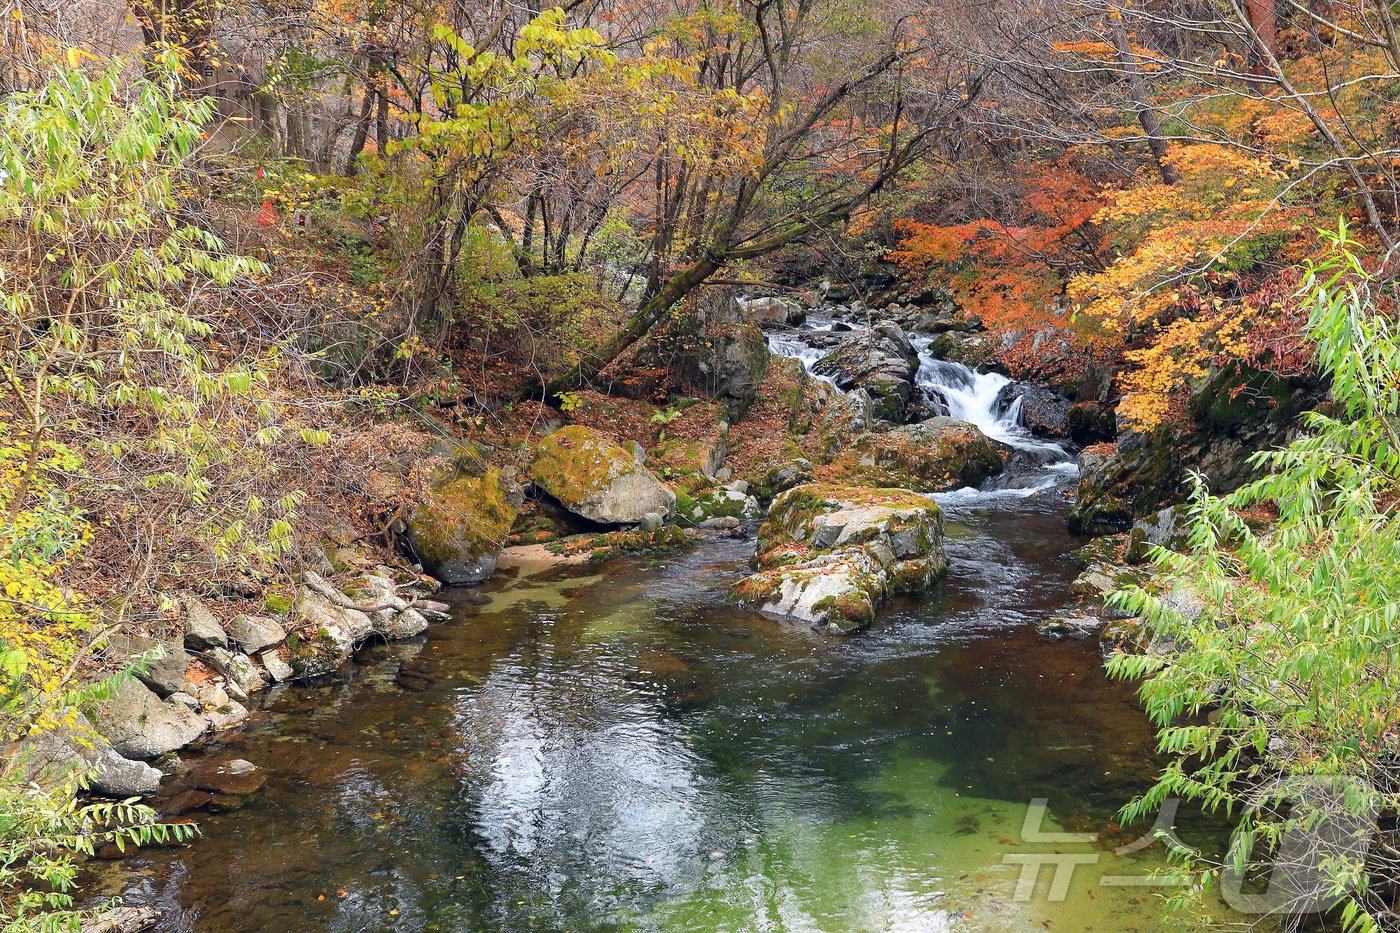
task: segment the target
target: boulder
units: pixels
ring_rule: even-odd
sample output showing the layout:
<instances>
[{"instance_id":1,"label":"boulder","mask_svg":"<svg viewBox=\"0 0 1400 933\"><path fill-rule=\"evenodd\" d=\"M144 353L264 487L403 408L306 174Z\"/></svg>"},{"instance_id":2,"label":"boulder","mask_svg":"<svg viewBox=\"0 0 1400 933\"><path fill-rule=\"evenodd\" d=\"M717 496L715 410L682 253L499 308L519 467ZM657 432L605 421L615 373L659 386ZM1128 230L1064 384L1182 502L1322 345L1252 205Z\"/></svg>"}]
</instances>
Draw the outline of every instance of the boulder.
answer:
<instances>
[{"instance_id":1,"label":"boulder","mask_svg":"<svg viewBox=\"0 0 1400 933\"><path fill-rule=\"evenodd\" d=\"M861 435L833 461L832 468L842 480L851 484L906 489L924 493L935 493L980 484L1003 470L1003 458L999 448L973 424L953 419L940 417L882 432Z\"/></svg>"},{"instance_id":2,"label":"boulder","mask_svg":"<svg viewBox=\"0 0 1400 933\"><path fill-rule=\"evenodd\" d=\"M293 612L298 616L314 625L327 626L337 626L342 629L353 645L362 641L375 632L374 623L367 613L346 605L339 605L326 598L321 592L307 585L299 588ZM348 596L339 593L321 578L309 573L308 578L315 580L321 589L336 593L340 601L348 604L352 602Z\"/></svg>"},{"instance_id":3,"label":"boulder","mask_svg":"<svg viewBox=\"0 0 1400 933\"><path fill-rule=\"evenodd\" d=\"M919 366L917 353L902 329L896 323L883 322L866 331L855 332L843 340L839 347L819 360L813 367L814 373L831 377L838 388L848 392L859 387L872 398L874 416L883 420L900 423L906 420L907 408L915 396L915 375Z\"/></svg>"},{"instance_id":4,"label":"boulder","mask_svg":"<svg viewBox=\"0 0 1400 933\"><path fill-rule=\"evenodd\" d=\"M148 760L186 746L204 733L210 725L205 717L176 703L164 701L138 680L129 679L122 682L107 699L91 703L86 711L96 732L105 738L116 752L126 758Z\"/></svg>"},{"instance_id":5,"label":"boulder","mask_svg":"<svg viewBox=\"0 0 1400 933\"><path fill-rule=\"evenodd\" d=\"M162 776L159 770L145 763L122 756L95 730L86 716L76 710L65 716L56 728L32 733L19 743L13 754L25 783L34 782L45 788L55 788L87 774L89 788L97 793L122 798L153 793L158 789Z\"/></svg>"},{"instance_id":6,"label":"boulder","mask_svg":"<svg viewBox=\"0 0 1400 933\"><path fill-rule=\"evenodd\" d=\"M429 620L414 608L410 607L395 615L391 620L384 624L376 623L376 632L389 640L400 640L414 637L420 634L428 628L430 624Z\"/></svg>"},{"instance_id":7,"label":"boulder","mask_svg":"<svg viewBox=\"0 0 1400 933\"><path fill-rule=\"evenodd\" d=\"M677 496L675 517L681 524L703 526L709 520L719 518L733 518L736 525L747 519L756 518L763 512L755 497L728 487L714 487L697 491L690 495L682 493Z\"/></svg>"},{"instance_id":8,"label":"boulder","mask_svg":"<svg viewBox=\"0 0 1400 933\"><path fill-rule=\"evenodd\" d=\"M1003 416L1022 425L1038 436L1057 438L1070 437L1070 400L1047 386L1023 382L1011 382L1002 388L997 397L996 406Z\"/></svg>"},{"instance_id":9,"label":"boulder","mask_svg":"<svg viewBox=\"0 0 1400 933\"><path fill-rule=\"evenodd\" d=\"M264 652L259 656L264 668L274 683L280 683L293 679L294 671L277 650L269 650Z\"/></svg>"},{"instance_id":10,"label":"boulder","mask_svg":"<svg viewBox=\"0 0 1400 933\"><path fill-rule=\"evenodd\" d=\"M190 596L186 601L186 617L184 642L186 647L192 650L201 651L216 647L225 648L229 646L227 635L217 619L203 602Z\"/></svg>"},{"instance_id":11,"label":"boulder","mask_svg":"<svg viewBox=\"0 0 1400 933\"><path fill-rule=\"evenodd\" d=\"M756 399L759 387L767 374L771 357L766 339L758 327L750 323L723 322L709 325L702 340L694 342L693 346L683 346L678 362L684 381L725 407L729 420L735 421L743 417Z\"/></svg>"},{"instance_id":12,"label":"boulder","mask_svg":"<svg viewBox=\"0 0 1400 933\"><path fill-rule=\"evenodd\" d=\"M293 670L294 679L302 680L315 678L337 671L350 657L354 644L344 629L334 623L327 623L316 627L310 637L289 638L285 644L288 649L287 665Z\"/></svg>"},{"instance_id":13,"label":"boulder","mask_svg":"<svg viewBox=\"0 0 1400 933\"><path fill-rule=\"evenodd\" d=\"M758 572L735 585L729 595L734 602L769 615L846 632L867 626L890 593L923 591L937 581L947 568L942 546L944 522L941 510L931 500L912 491L815 484L792 488L777 498L760 530L755 562Z\"/></svg>"},{"instance_id":14,"label":"boulder","mask_svg":"<svg viewBox=\"0 0 1400 933\"><path fill-rule=\"evenodd\" d=\"M797 458L789 463L771 469L753 487L754 495L764 501L770 501L779 494L796 486L811 482L814 477L814 468L811 462L803 458Z\"/></svg>"},{"instance_id":15,"label":"boulder","mask_svg":"<svg viewBox=\"0 0 1400 933\"><path fill-rule=\"evenodd\" d=\"M225 627L227 634L248 654L253 654L280 643L285 638L285 633L280 623L268 618L241 614L233 617Z\"/></svg>"},{"instance_id":16,"label":"boulder","mask_svg":"<svg viewBox=\"0 0 1400 933\"><path fill-rule=\"evenodd\" d=\"M1098 445L1081 453L1080 479L1076 503L1066 518L1073 533L1104 534L1129 530L1135 519L1153 514L1163 507L1184 502L1188 491L1187 472L1199 472L1215 494L1231 491L1258 475L1249 460L1254 452L1286 444L1295 434L1299 413L1317 407L1323 391L1308 379L1290 379L1271 373L1230 368L1214 374L1194 390L1187 404L1188 425L1162 425L1144 433L1120 424L1116 446Z\"/></svg>"},{"instance_id":17,"label":"boulder","mask_svg":"<svg viewBox=\"0 0 1400 933\"><path fill-rule=\"evenodd\" d=\"M1110 405L1096 401L1080 401L1070 406L1067 415L1067 428L1069 438L1078 445L1087 446L1098 443L1113 441L1117 435L1116 414Z\"/></svg>"},{"instance_id":18,"label":"boulder","mask_svg":"<svg viewBox=\"0 0 1400 933\"><path fill-rule=\"evenodd\" d=\"M636 524L650 511L669 517L675 506L675 496L647 469L637 451L621 446L600 432L580 425L570 425L547 436L538 444L532 475L535 485L558 501L571 512L589 520L606 524Z\"/></svg>"},{"instance_id":19,"label":"boulder","mask_svg":"<svg viewBox=\"0 0 1400 933\"><path fill-rule=\"evenodd\" d=\"M410 553L433 576L447 585L474 586L486 581L494 571L500 552L504 547L523 500L522 492L495 467L487 464L481 453L470 445L443 443L435 446L430 455L437 461L429 487L407 518L405 540Z\"/></svg>"},{"instance_id":20,"label":"boulder","mask_svg":"<svg viewBox=\"0 0 1400 933\"><path fill-rule=\"evenodd\" d=\"M247 654L219 649L214 649L209 653L210 663L226 680L228 693L234 700L246 701L250 695L266 687L267 683L264 673Z\"/></svg>"},{"instance_id":21,"label":"boulder","mask_svg":"<svg viewBox=\"0 0 1400 933\"><path fill-rule=\"evenodd\" d=\"M806 310L799 302L781 297L761 297L739 302L745 314L762 327L791 327L800 325L806 321Z\"/></svg>"},{"instance_id":22,"label":"boulder","mask_svg":"<svg viewBox=\"0 0 1400 933\"><path fill-rule=\"evenodd\" d=\"M124 658L130 660L140 657L147 658L134 672L136 677L158 694L164 697L181 690L191 659L181 642L171 641L162 641L144 636L128 635L114 635L109 640L110 647Z\"/></svg>"},{"instance_id":23,"label":"boulder","mask_svg":"<svg viewBox=\"0 0 1400 933\"><path fill-rule=\"evenodd\" d=\"M209 718L212 728L217 731L231 728L240 724L248 718L249 712L247 708L237 701L230 699L226 704L206 711L205 715Z\"/></svg>"}]
</instances>

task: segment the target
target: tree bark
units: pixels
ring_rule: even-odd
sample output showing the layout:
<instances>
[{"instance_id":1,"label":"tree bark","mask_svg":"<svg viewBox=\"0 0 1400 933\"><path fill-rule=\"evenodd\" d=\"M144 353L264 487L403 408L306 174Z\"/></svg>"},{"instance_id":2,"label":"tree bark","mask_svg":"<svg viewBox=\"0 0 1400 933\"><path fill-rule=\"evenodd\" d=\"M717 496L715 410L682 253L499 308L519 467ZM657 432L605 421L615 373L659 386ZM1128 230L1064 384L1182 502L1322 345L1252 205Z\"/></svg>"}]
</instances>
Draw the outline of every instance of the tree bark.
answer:
<instances>
[{"instance_id":1,"label":"tree bark","mask_svg":"<svg viewBox=\"0 0 1400 933\"><path fill-rule=\"evenodd\" d=\"M1160 175L1167 184L1175 184L1180 178L1167 161L1167 144L1161 130L1160 120L1150 98L1145 80L1132 49L1121 15L1115 15L1110 25L1119 63L1124 71L1138 121L1142 127Z\"/></svg>"}]
</instances>

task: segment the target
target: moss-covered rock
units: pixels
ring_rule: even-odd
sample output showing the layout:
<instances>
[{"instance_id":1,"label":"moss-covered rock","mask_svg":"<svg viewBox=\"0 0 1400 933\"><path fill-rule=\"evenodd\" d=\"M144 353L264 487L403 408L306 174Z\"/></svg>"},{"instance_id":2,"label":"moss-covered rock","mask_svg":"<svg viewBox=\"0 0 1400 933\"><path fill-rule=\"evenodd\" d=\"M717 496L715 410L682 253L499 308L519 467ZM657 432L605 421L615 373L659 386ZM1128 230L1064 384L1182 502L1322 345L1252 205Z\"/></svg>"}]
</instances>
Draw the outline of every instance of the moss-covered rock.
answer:
<instances>
[{"instance_id":1,"label":"moss-covered rock","mask_svg":"<svg viewBox=\"0 0 1400 933\"><path fill-rule=\"evenodd\" d=\"M940 508L928 498L907 490L858 487L827 484L806 484L779 494L760 530L755 563L758 572L737 584L729 593L732 601L770 615L847 632L867 626L890 593L923 591L939 579L947 568L942 547L944 521Z\"/></svg>"},{"instance_id":2,"label":"moss-covered rock","mask_svg":"<svg viewBox=\"0 0 1400 933\"><path fill-rule=\"evenodd\" d=\"M1075 505L1067 519L1074 533L1099 534L1126 531L1135 520L1185 500L1188 489L1187 476L1191 470L1201 474L1215 493L1233 490L1257 475L1249 460L1254 452L1283 444L1293 435L1299 413L1316 407L1322 397L1320 387L1306 380L1232 367L1213 374L1193 392L1188 404L1189 425L1162 425L1149 432L1123 431L1114 447L1087 448L1081 456L1079 489Z\"/></svg>"},{"instance_id":3,"label":"moss-covered rock","mask_svg":"<svg viewBox=\"0 0 1400 933\"><path fill-rule=\"evenodd\" d=\"M914 381L919 364L917 353L901 328L891 321L877 325L869 331L855 331L835 349L817 362L813 371L832 378L842 392L862 388L872 401L873 415L882 420L901 423L907 420L908 406L915 396Z\"/></svg>"},{"instance_id":4,"label":"moss-covered rock","mask_svg":"<svg viewBox=\"0 0 1400 933\"><path fill-rule=\"evenodd\" d=\"M644 465L640 450L634 446L622 446L600 432L580 425L569 425L540 440L531 472L535 485L573 513L589 520L606 524L636 524L649 512L669 516L675 507L675 496Z\"/></svg>"},{"instance_id":5,"label":"moss-covered rock","mask_svg":"<svg viewBox=\"0 0 1400 933\"><path fill-rule=\"evenodd\" d=\"M675 526L664 526L653 531L634 529L579 536L549 545L549 549L556 553L568 555L581 555L591 562L602 562L626 556L638 556L661 557L682 553L694 547L697 541L683 529Z\"/></svg>"},{"instance_id":6,"label":"moss-covered rock","mask_svg":"<svg viewBox=\"0 0 1400 933\"><path fill-rule=\"evenodd\" d=\"M831 474L849 483L886 488L901 488L926 493L941 492L968 486L977 486L1003 469L1003 457L997 446L974 425L948 418L934 418L919 424L906 426L883 432L862 435L832 463Z\"/></svg>"},{"instance_id":7,"label":"moss-covered rock","mask_svg":"<svg viewBox=\"0 0 1400 933\"><path fill-rule=\"evenodd\" d=\"M494 571L499 554L506 543L522 502L517 488L494 466L488 465L478 451L466 445L454 445L434 452L438 463L427 491L407 519L406 541L414 557L436 578L448 585L476 585L485 581Z\"/></svg>"},{"instance_id":8,"label":"moss-covered rock","mask_svg":"<svg viewBox=\"0 0 1400 933\"><path fill-rule=\"evenodd\" d=\"M739 489L743 487L711 486L688 493L678 490L675 515L675 520L689 526L702 526L713 519L730 518L745 520L756 518L761 514L761 508L756 498Z\"/></svg>"}]
</instances>

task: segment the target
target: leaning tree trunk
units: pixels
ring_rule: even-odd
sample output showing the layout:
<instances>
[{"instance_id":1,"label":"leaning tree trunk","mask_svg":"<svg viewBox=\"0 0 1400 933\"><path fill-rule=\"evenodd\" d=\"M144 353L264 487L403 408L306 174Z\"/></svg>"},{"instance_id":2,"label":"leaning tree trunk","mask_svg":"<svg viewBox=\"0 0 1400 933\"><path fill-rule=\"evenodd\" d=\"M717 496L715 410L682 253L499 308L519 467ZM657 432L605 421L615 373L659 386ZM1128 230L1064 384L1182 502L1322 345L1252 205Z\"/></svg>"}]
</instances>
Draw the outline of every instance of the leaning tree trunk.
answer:
<instances>
[{"instance_id":1,"label":"leaning tree trunk","mask_svg":"<svg viewBox=\"0 0 1400 933\"><path fill-rule=\"evenodd\" d=\"M721 259L708 252L681 272L669 278L657 293L643 303L622 328L600 347L590 352L567 372L546 384L544 394L546 401L554 402L561 393L584 381L594 378L631 346L646 335L661 319L667 311L701 285L722 265Z\"/></svg>"}]
</instances>

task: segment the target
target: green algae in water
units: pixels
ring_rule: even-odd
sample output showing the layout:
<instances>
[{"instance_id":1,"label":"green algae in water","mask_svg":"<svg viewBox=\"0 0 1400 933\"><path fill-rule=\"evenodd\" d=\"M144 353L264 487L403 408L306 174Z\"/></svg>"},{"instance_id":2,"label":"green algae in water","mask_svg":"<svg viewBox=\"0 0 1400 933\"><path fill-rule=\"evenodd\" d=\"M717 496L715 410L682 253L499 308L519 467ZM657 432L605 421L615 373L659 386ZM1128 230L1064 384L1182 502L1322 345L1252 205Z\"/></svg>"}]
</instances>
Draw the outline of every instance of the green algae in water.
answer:
<instances>
[{"instance_id":1,"label":"green algae in water","mask_svg":"<svg viewBox=\"0 0 1400 933\"><path fill-rule=\"evenodd\" d=\"M1075 571L1060 517L1035 512L978 519L978 533L949 536L950 576L929 598L898 600L870 633L840 641L735 611L722 600L750 554L741 542L715 542L656 571L622 562L603 575L577 568L493 581L494 599L415 643L377 648L341 682L271 693L249 729L227 736L231 750L268 770L268 787L241 811L202 817L204 836L190 849L144 852L103 874L105 888L162 910L160 930L757 931L1090 930L1112 933L1221 929L1231 917L1163 919L1162 889L1102 887L1103 874L1143 877L1162 864L1160 846L1120 859L1111 852L1119 837L1047 848L1098 859L1076 869L1064 901L1048 900L1049 867L1029 900L1015 897L1021 866L1006 856L1048 851L1020 837L1030 799L1051 799L1044 832L1101 828L1152 773L1151 731L1126 689L1103 680L1094 644L1044 642L1028 626L1059 609ZM412 693L393 684L401 657L429 658L443 675Z\"/></svg>"}]
</instances>

